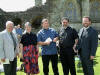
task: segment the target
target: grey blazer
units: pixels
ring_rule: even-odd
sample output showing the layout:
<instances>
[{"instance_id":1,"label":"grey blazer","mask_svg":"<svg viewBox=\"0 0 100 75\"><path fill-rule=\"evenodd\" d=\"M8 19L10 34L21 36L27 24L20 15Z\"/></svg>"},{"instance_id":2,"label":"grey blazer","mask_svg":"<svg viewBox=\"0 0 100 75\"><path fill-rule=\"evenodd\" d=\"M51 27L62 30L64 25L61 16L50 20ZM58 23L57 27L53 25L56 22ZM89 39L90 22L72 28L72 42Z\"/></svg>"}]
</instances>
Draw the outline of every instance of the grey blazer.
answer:
<instances>
[{"instance_id":1,"label":"grey blazer","mask_svg":"<svg viewBox=\"0 0 100 75\"><path fill-rule=\"evenodd\" d=\"M97 48L98 42L98 35L96 30L91 27L89 27L86 31L84 37L83 38L81 37L83 30L83 29L84 28L80 29L79 34L79 39L78 46L78 50L82 50L80 51L83 56L91 56L89 55L95 56Z\"/></svg>"},{"instance_id":2,"label":"grey blazer","mask_svg":"<svg viewBox=\"0 0 100 75\"><path fill-rule=\"evenodd\" d=\"M3 30L5 31L0 32L0 59L3 58L5 58L6 60L6 58L10 60L10 61L14 61L13 60L16 56L17 53L19 53L19 46L17 38L15 34L13 32L13 35L16 41L17 46L16 47L15 52L14 50L14 46L13 41L10 35L7 31L8 30Z\"/></svg>"}]
</instances>

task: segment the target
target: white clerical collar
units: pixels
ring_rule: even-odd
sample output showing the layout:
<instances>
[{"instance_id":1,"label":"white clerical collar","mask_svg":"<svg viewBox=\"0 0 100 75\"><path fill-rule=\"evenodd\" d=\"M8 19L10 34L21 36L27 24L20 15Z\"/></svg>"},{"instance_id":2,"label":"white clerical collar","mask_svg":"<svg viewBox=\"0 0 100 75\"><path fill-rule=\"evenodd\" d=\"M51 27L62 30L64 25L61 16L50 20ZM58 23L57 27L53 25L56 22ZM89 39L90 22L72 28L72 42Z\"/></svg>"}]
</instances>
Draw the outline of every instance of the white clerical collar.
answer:
<instances>
[{"instance_id":1,"label":"white clerical collar","mask_svg":"<svg viewBox=\"0 0 100 75\"><path fill-rule=\"evenodd\" d=\"M67 27L62 27L65 29L66 29L70 26L65 26Z\"/></svg>"},{"instance_id":2,"label":"white clerical collar","mask_svg":"<svg viewBox=\"0 0 100 75\"><path fill-rule=\"evenodd\" d=\"M87 27L83 27L84 30L85 28L85 30L91 27L89 26Z\"/></svg>"}]
</instances>

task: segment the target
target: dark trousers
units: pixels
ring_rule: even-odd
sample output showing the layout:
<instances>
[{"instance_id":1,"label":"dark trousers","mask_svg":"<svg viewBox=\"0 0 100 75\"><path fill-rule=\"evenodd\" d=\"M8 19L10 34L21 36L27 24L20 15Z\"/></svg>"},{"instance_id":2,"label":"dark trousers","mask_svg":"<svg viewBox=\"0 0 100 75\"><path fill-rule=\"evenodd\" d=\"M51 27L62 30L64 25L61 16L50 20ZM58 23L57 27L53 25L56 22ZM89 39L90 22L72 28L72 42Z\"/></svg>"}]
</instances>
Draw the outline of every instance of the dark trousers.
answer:
<instances>
[{"instance_id":1,"label":"dark trousers","mask_svg":"<svg viewBox=\"0 0 100 75\"><path fill-rule=\"evenodd\" d=\"M12 61L10 61L10 64L6 64L2 65L4 66L4 71L5 75L16 75L16 71L17 63L17 58L16 58Z\"/></svg>"},{"instance_id":2,"label":"dark trousers","mask_svg":"<svg viewBox=\"0 0 100 75\"><path fill-rule=\"evenodd\" d=\"M61 52L60 54L61 64L62 62L63 71L64 75L69 75L69 70L71 74L72 75L76 75L75 62L74 58L74 54L69 52L68 53L64 52Z\"/></svg>"},{"instance_id":3,"label":"dark trousers","mask_svg":"<svg viewBox=\"0 0 100 75\"><path fill-rule=\"evenodd\" d=\"M89 59L91 58L87 56L87 58L85 55L85 57L81 55L80 56L81 60L83 69L84 75L94 75L93 62L94 61Z\"/></svg>"},{"instance_id":4,"label":"dark trousers","mask_svg":"<svg viewBox=\"0 0 100 75\"><path fill-rule=\"evenodd\" d=\"M50 75L48 74L49 70L49 61L51 60L53 70L54 74L55 75L59 75L58 70L58 64L57 66L58 62L58 55L42 55L43 68L44 75Z\"/></svg>"}]
</instances>

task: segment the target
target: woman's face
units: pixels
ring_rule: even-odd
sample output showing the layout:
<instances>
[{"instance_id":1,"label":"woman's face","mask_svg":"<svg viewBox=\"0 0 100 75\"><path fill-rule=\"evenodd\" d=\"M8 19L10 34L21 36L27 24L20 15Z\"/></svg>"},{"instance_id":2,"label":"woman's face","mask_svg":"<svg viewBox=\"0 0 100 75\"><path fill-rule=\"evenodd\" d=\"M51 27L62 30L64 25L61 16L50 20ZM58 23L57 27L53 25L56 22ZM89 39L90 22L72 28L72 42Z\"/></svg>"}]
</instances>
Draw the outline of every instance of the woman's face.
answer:
<instances>
[{"instance_id":1,"label":"woman's face","mask_svg":"<svg viewBox=\"0 0 100 75\"><path fill-rule=\"evenodd\" d=\"M25 27L26 32L31 32L31 26L27 25Z\"/></svg>"}]
</instances>

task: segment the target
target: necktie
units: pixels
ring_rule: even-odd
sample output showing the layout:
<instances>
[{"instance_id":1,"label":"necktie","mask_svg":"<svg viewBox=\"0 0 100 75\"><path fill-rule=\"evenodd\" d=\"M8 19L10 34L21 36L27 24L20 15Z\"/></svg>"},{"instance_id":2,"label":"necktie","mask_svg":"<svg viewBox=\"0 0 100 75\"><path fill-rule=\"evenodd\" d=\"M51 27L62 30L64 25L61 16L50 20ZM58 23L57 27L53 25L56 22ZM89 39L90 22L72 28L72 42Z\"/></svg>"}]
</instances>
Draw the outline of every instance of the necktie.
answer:
<instances>
[{"instance_id":1,"label":"necktie","mask_svg":"<svg viewBox=\"0 0 100 75\"><path fill-rule=\"evenodd\" d=\"M14 37L13 36L12 31L10 34L13 41L14 47L14 51L16 47L16 42Z\"/></svg>"},{"instance_id":2,"label":"necktie","mask_svg":"<svg viewBox=\"0 0 100 75\"><path fill-rule=\"evenodd\" d=\"M86 29L83 29L81 36L82 39L84 37L86 33Z\"/></svg>"},{"instance_id":3,"label":"necktie","mask_svg":"<svg viewBox=\"0 0 100 75\"><path fill-rule=\"evenodd\" d=\"M84 29L83 30L81 35L81 39L83 37Z\"/></svg>"}]
</instances>

